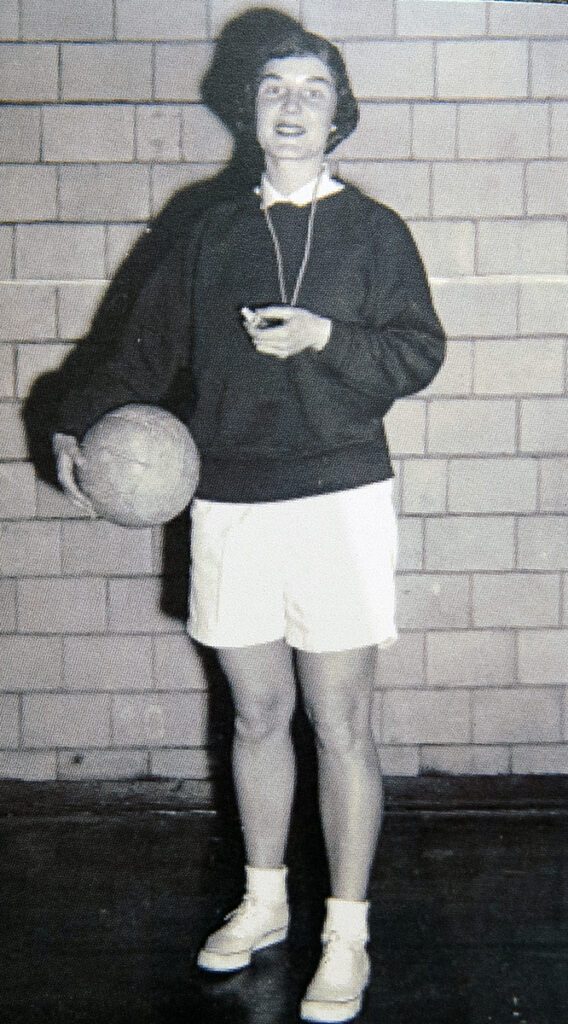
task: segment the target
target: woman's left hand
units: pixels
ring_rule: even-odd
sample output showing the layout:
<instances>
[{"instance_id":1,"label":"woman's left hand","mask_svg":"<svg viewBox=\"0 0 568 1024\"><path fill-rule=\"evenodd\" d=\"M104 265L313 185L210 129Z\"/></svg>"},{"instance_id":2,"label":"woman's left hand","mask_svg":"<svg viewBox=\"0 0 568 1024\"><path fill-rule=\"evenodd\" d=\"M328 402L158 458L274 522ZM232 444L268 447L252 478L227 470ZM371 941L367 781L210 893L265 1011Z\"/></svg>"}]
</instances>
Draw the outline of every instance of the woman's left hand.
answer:
<instances>
[{"instance_id":1,"label":"woman's left hand","mask_svg":"<svg viewBox=\"0 0 568 1024\"><path fill-rule=\"evenodd\" d=\"M330 335L332 325L331 320L317 315L305 309L287 306L270 306L254 310L254 315L246 320L245 326L258 352L284 359L310 348L320 351L326 345ZM279 322L277 326L270 326L271 321Z\"/></svg>"}]
</instances>

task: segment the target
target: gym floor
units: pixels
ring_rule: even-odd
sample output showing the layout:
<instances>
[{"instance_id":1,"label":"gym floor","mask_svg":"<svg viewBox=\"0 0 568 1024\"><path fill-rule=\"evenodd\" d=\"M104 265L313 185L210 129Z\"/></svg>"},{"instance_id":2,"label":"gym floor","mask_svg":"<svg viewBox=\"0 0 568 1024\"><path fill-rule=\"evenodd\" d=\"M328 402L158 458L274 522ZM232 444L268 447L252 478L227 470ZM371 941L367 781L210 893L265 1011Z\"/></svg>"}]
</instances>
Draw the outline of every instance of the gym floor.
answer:
<instances>
[{"instance_id":1,"label":"gym floor","mask_svg":"<svg viewBox=\"0 0 568 1024\"><path fill-rule=\"evenodd\" d=\"M0 932L3 942L0 1020L6 1024L251 1024L287 1024L298 1021L297 1006L318 959L318 938L327 883L320 836L310 811L296 814L290 846L290 891L294 923L287 943L256 954L251 968L224 977L197 971L193 963L201 940L239 900L242 881L242 853L239 830L233 815L140 805L54 806L49 799L38 806L20 803L16 814L0 806ZM566 808L430 810L396 803L388 810L372 880L371 951L374 975L359 1021L386 1024L557 1024L568 1019L568 872Z\"/></svg>"}]
</instances>

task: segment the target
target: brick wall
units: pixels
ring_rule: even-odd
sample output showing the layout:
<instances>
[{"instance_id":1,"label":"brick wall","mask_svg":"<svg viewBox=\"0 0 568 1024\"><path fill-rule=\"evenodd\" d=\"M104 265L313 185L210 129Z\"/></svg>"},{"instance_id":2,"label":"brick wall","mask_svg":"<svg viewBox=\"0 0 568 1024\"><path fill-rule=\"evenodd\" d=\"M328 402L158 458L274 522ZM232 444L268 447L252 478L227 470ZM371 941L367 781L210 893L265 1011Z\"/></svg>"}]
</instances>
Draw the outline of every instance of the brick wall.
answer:
<instances>
[{"instance_id":1,"label":"brick wall","mask_svg":"<svg viewBox=\"0 0 568 1024\"><path fill-rule=\"evenodd\" d=\"M568 453L566 336L568 332L568 7L554 4L367 0L284 0L278 5L341 42L362 107L362 127L337 153L340 171L408 218L427 265L438 310L450 336L448 363L429 390L395 406L387 426L397 466L401 543L399 586L401 641L380 657L375 723L387 773L414 774L421 770L483 773L568 771ZM0 422L2 446L0 469L0 776L34 779L117 778L147 774L206 776L206 684L199 657L187 644L181 622L160 611L160 531L130 531L81 519L58 493L34 474L19 413L22 402L38 376L58 366L90 321L107 281L148 220L181 185L212 173L230 153L230 139L199 102L198 83L212 52L211 40L229 15L252 5L234 0L4 0L0 14L0 154Z\"/></svg>"}]
</instances>

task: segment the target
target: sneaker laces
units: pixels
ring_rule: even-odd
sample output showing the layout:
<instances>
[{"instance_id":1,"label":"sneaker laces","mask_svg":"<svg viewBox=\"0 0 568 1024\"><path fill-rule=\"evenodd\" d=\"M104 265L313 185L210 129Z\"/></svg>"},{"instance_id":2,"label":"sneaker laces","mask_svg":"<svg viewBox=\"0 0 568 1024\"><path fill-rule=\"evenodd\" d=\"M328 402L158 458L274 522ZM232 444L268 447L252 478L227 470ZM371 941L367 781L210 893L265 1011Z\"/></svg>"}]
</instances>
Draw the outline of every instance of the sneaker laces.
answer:
<instances>
[{"instance_id":1,"label":"sneaker laces","mask_svg":"<svg viewBox=\"0 0 568 1024\"><path fill-rule=\"evenodd\" d=\"M246 934L247 926L254 920L254 916L259 908L259 900L252 895L245 893L239 906L224 917L225 922L233 922L236 934Z\"/></svg>"},{"instance_id":2,"label":"sneaker laces","mask_svg":"<svg viewBox=\"0 0 568 1024\"><path fill-rule=\"evenodd\" d=\"M356 959L365 947L365 938L348 938L336 931L331 931L323 935L324 947L320 964L320 969L331 970L334 977L341 982L351 980L353 965L351 957L345 955L347 950Z\"/></svg>"}]
</instances>

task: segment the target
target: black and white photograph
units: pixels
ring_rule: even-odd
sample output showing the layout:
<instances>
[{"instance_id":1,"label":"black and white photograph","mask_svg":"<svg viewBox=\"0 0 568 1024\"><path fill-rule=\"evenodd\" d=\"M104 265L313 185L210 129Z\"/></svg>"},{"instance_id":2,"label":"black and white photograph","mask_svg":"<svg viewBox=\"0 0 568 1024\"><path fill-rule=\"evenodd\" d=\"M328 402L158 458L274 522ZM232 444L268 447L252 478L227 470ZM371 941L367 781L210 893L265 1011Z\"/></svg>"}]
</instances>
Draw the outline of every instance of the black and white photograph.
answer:
<instances>
[{"instance_id":1,"label":"black and white photograph","mask_svg":"<svg viewBox=\"0 0 568 1024\"><path fill-rule=\"evenodd\" d=\"M0 0L0 937L3 952L0 1021L12 1024L562 1024L568 1008L568 4L558 0Z\"/></svg>"}]
</instances>

